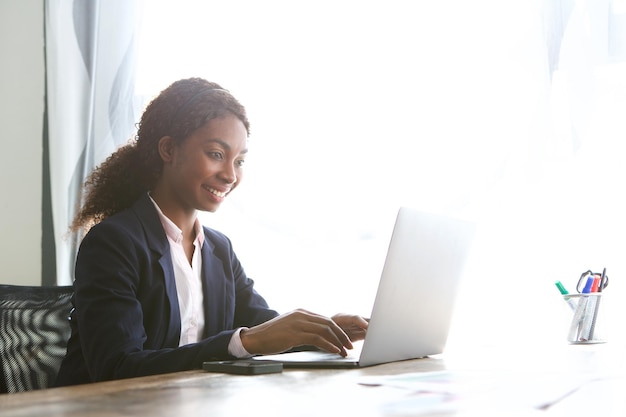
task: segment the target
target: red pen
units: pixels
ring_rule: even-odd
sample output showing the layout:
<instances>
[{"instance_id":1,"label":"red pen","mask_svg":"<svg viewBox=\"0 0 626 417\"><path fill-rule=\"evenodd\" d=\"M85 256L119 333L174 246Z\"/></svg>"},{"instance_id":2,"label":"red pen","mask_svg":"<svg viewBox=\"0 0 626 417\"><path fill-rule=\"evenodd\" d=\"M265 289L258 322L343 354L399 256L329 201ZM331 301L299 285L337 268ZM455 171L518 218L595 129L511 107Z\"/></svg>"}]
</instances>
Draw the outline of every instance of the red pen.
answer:
<instances>
[{"instance_id":1,"label":"red pen","mask_svg":"<svg viewBox=\"0 0 626 417\"><path fill-rule=\"evenodd\" d=\"M598 292L601 280L600 276L596 275L595 275L591 290L592 293Z\"/></svg>"},{"instance_id":2,"label":"red pen","mask_svg":"<svg viewBox=\"0 0 626 417\"><path fill-rule=\"evenodd\" d=\"M596 300L591 327L589 333L589 338L592 339L594 338L595 327L601 298L599 298L600 294L598 294L598 299ZM606 279L606 268L604 268L601 276L599 280L597 291L601 293L605 285Z\"/></svg>"}]
</instances>

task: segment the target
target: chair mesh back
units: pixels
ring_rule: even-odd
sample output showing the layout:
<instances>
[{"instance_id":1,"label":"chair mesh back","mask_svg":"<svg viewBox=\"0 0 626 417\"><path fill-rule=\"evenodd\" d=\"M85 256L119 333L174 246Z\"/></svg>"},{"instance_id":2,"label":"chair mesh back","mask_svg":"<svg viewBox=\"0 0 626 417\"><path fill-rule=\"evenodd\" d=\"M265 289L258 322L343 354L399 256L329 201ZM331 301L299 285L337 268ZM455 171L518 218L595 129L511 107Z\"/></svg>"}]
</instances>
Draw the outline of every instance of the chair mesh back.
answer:
<instances>
[{"instance_id":1,"label":"chair mesh back","mask_svg":"<svg viewBox=\"0 0 626 417\"><path fill-rule=\"evenodd\" d=\"M0 392L11 393L46 388L53 384L62 360L65 355L67 342L70 334L69 317L71 306L70 301L72 294L72 286L46 287L0 285Z\"/></svg>"}]
</instances>

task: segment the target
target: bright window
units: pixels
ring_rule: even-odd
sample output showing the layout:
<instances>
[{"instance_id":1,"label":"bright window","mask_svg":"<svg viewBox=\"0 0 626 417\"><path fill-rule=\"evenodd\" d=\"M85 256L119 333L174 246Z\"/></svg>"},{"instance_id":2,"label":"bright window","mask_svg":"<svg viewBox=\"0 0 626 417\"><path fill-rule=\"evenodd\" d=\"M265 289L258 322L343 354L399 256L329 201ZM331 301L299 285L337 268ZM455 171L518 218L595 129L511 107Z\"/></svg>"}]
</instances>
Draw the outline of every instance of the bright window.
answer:
<instances>
[{"instance_id":1,"label":"bright window","mask_svg":"<svg viewBox=\"0 0 626 417\"><path fill-rule=\"evenodd\" d=\"M552 281L559 279L572 285L582 270L607 268L616 278L626 272L623 186L626 100L624 1L572 2L530 1L465 1L427 2L405 1L224 1L146 1L137 92L149 98L177 79L197 75L224 85L247 107L252 125L251 150L244 183L216 215L203 215L204 223L228 234L247 271L271 305L282 311L301 306L327 314L342 310L369 314L396 209L401 204L478 221L480 227L460 301L466 331L475 331L470 322L507 329L527 325L551 335L555 325L567 328L554 313L562 307Z\"/></svg>"}]
</instances>

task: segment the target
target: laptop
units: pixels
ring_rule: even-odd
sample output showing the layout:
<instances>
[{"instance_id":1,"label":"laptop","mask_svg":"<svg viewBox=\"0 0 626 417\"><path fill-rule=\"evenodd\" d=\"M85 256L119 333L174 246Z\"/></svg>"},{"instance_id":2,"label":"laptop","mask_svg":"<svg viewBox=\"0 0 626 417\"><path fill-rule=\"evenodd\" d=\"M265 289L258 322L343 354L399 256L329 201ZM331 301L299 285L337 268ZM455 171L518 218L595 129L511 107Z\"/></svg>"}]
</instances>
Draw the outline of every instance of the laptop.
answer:
<instances>
[{"instance_id":1,"label":"laptop","mask_svg":"<svg viewBox=\"0 0 626 417\"><path fill-rule=\"evenodd\" d=\"M466 221L429 213L402 206L398 212L371 314L368 330L364 341L344 358L337 354L320 351L302 351L255 356L255 360L278 361L286 368L343 368L364 367L384 363L424 357L443 352L448 336L457 292L475 232L475 224Z\"/></svg>"}]
</instances>

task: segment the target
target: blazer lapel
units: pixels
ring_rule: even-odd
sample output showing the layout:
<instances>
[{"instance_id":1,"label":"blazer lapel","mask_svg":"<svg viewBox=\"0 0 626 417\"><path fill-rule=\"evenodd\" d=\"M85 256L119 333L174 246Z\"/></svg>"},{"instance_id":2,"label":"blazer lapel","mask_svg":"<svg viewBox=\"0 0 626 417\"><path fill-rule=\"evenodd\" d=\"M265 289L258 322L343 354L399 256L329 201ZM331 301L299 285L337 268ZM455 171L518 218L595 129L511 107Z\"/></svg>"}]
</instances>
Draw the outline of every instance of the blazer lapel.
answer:
<instances>
[{"instance_id":1,"label":"blazer lapel","mask_svg":"<svg viewBox=\"0 0 626 417\"><path fill-rule=\"evenodd\" d=\"M170 247L158 214L148 194L147 193L135 203L134 208L138 215L139 221L142 223L146 236L147 243L150 249L158 254L159 258L158 262L162 269L164 279L163 283L169 304L169 316L165 338L166 345L179 344L181 330L180 311L174 274L174 270L171 257Z\"/></svg>"},{"instance_id":2,"label":"blazer lapel","mask_svg":"<svg viewBox=\"0 0 626 417\"><path fill-rule=\"evenodd\" d=\"M228 327L226 321L228 305L226 303L224 280L220 278L224 276L224 266L221 259L214 254L214 244L209 239L205 239L202 249L202 272L205 318L205 335L210 334L216 334Z\"/></svg>"}]
</instances>

